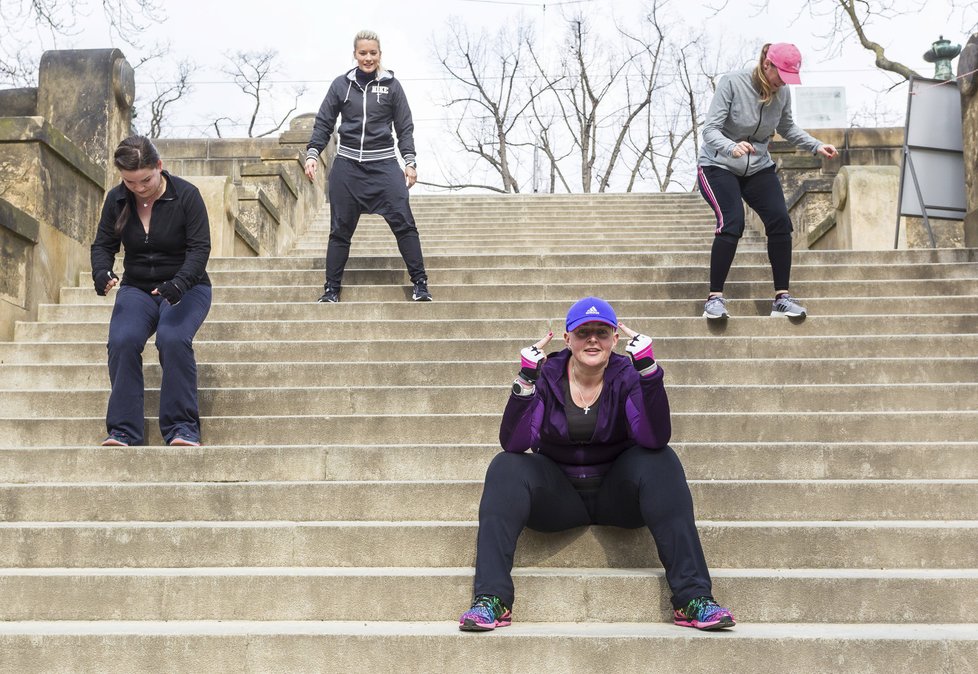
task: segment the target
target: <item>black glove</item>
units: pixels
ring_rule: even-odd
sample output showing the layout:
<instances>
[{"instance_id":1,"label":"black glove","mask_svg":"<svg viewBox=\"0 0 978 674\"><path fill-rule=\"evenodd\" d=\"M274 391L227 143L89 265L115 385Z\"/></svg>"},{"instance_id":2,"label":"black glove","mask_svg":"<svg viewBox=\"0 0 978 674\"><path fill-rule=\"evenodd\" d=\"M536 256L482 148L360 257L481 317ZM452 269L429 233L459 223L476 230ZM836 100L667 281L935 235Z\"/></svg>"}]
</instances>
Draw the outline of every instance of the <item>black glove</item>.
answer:
<instances>
[{"instance_id":1,"label":"black glove","mask_svg":"<svg viewBox=\"0 0 978 674\"><path fill-rule=\"evenodd\" d=\"M175 305L179 303L184 293L175 279L174 280L165 282L159 285L156 289L157 293L161 296L171 305Z\"/></svg>"},{"instance_id":2,"label":"black glove","mask_svg":"<svg viewBox=\"0 0 978 674\"><path fill-rule=\"evenodd\" d=\"M96 293L100 296L105 296L107 293L107 286L113 279L118 280L119 277L111 270L100 270L92 272L93 281Z\"/></svg>"}]
</instances>

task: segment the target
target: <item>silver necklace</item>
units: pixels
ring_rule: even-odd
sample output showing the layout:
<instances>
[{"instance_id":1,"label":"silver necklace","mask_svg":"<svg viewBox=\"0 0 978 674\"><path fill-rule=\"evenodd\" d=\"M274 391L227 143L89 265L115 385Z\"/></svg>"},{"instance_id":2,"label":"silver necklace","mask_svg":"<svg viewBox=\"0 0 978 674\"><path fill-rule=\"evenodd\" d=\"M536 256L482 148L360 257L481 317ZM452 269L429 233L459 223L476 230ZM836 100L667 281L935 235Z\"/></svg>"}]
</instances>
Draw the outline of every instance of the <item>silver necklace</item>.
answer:
<instances>
[{"instance_id":1,"label":"silver necklace","mask_svg":"<svg viewBox=\"0 0 978 674\"><path fill-rule=\"evenodd\" d=\"M165 179L161 176L160 184L159 188L153 197L154 200L158 198L165 189ZM146 209L149 205L149 202L143 202L142 206Z\"/></svg>"},{"instance_id":2,"label":"silver necklace","mask_svg":"<svg viewBox=\"0 0 978 674\"><path fill-rule=\"evenodd\" d=\"M587 415L600 393L603 387L603 379L596 389L594 394L591 399L581 408L586 416ZM578 382L574 381L573 375L570 379L571 383L577 386L579 396L583 403L584 399L583 389Z\"/></svg>"}]
</instances>

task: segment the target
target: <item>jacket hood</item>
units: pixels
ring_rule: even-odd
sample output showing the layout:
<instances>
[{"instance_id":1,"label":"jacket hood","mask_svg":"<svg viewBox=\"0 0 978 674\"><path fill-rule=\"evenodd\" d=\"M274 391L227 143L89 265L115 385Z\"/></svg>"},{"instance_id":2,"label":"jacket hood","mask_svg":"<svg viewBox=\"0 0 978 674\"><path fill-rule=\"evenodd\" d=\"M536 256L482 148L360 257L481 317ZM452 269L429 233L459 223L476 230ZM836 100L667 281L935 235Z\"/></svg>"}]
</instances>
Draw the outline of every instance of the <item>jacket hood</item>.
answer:
<instances>
[{"instance_id":1,"label":"jacket hood","mask_svg":"<svg viewBox=\"0 0 978 674\"><path fill-rule=\"evenodd\" d=\"M375 77L374 81L383 81L393 79L395 73L391 70L379 69L375 73ZM356 71L359 69L355 67L347 72L346 78L352 82L356 82Z\"/></svg>"}]
</instances>

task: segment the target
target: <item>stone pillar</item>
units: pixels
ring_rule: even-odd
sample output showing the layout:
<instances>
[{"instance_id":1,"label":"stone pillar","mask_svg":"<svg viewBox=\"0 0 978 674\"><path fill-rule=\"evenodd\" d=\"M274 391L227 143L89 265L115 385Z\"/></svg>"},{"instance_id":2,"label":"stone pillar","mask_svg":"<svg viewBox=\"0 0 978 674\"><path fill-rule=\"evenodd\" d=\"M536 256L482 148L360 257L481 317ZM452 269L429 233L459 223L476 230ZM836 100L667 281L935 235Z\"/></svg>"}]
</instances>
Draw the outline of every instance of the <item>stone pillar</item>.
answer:
<instances>
[{"instance_id":1,"label":"stone pillar","mask_svg":"<svg viewBox=\"0 0 978 674\"><path fill-rule=\"evenodd\" d=\"M120 141L131 134L132 107L135 91L133 69L119 49L49 51L44 53L40 63L37 99L37 113L100 165L109 166L112 153ZM108 189L118 181L115 172L108 170L104 187Z\"/></svg>"},{"instance_id":2,"label":"stone pillar","mask_svg":"<svg viewBox=\"0 0 978 674\"><path fill-rule=\"evenodd\" d=\"M978 73L973 72L978 68L978 33L971 36L961 53L958 63L959 86L961 94L963 145L967 210L963 225L965 247L978 247Z\"/></svg>"},{"instance_id":3,"label":"stone pillar","mask_svg":"<svg viewBox=\"0 0 978 674\"><path fill-rule=\"evenodd\" d=\"M895 221L894 205L898 198L900 169L896 166L844 166L833 181L832 197L835 210L835 228L825 234L824 239L810 247L816 249L889 250L893 248ZM901 226L900 233L901 239L900 248L906 248L906 226Z\"/></svg>"},{"instance_id":4,"label":"stone pillar","mask_svg":"<svg viewBox=\"0 0 978 674\"><path fill-rule=\"evenodd\" d=\"M211 240L211 257L232 257L235 253L235 228L238 218L238 201L237 190L229 176L191 176L183 175L182 177L192 183L200 190L208 215Z\"/></svg>"}]
</instances>

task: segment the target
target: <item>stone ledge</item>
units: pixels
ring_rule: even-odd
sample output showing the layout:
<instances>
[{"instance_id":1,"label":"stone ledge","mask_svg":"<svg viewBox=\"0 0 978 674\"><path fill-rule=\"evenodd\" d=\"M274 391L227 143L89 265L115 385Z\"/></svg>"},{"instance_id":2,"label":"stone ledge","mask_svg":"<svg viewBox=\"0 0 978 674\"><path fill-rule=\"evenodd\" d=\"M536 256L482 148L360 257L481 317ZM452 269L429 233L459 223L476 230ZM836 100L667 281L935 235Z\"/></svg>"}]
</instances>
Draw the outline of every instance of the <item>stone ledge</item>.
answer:
<instances>
[{"instance_id":1,"label":"stone ledge","mask_svg":"<svg viewBox=\"0 0 978 674\"><path fill-rule=\"evenodd\" d=\"M807 235L807 246L809 248L824 236L836 226L836 218L834 212L823 219L823 220L809 231Z\"/></svg>"},{"instance_id":2,"label":"stone ledge","mask_svg":"<svg viewBox=\"0 0 978 674\"><path fill-rule=\"evenodd\" d=\"M40 224L37 220L4 199L0 198L0 226L28 241L35 244L39 241Z\"/></svg>"},{"instance_id":3,"label":"stone ledge","mask_svg":"<svg viewBox=\"0 0 978 674\"><path fill-rule=\"evenodd\" d=\"M260 245L258 239L243 225L239 219L235 218L234 223L234 229L236 234L250 249L254 251L256 255L260 254Z\"/></svg>"},{"instance_id":4,"label":"stone ledge","mask_svg":"<svg viewBox=\"0 0 978 674\"><path fill-rule=\"evenodd\" d=\"M820 193L829 193L831 196L834 178L825 177L827 178L816 178L803 181L800 185L786 200L789 212L793 208L804 198L809 194Z\"/></svg>"},{"instance_id":5,"label":"stone ledge","mask_svg":"<svg viewBox=\"0 0 978 674\"><path fill-rule=\"evenodd\" d=\"M101 188L105 184L106 171L59 131L53 127L42 117L32 116L28 117L0 117L0 143L39 142L44 144L80 173Z\"/></svg>"},{"instance_id":6,"label":"stone ledge","mask_svg":"<svg viewBox=\"0 0 978 674\"><path fill-rule=\"evenodd\" d=\"M285 185L296 199L299 195L298 188L294 181L282 167L275 164L252 163L241 166L241 174L242 178L251 177L278 177Z\"/></svg>"}]
</instances>

